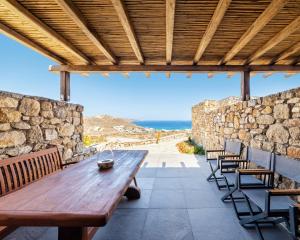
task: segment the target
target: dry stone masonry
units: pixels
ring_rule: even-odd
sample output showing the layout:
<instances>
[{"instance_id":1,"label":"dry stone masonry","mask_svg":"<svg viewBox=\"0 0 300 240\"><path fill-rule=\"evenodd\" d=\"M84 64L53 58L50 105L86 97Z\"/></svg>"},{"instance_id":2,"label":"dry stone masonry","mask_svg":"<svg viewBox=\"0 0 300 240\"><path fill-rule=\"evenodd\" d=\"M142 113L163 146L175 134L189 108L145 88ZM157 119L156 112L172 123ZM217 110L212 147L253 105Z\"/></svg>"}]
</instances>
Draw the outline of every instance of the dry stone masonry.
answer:
<instances>
[{"instance_id":1,"label":"dry stone masonry","mask_svg":"<svg viewBox=\"0 0 300 240\"><path fill-rule=\"evenodd\" d=\"M65 160L70 158L76 154L82 152L83 148L83 107L80 105L71 104L39 97L35 97L5 92L0 92L0 159L11 157L43 149L50 145L55 145L59 146Z\"/></svg>"},{"instance_id":2,"label":"dry stone masonry","mask_svg":"<svg viewBox=\"0 0 300 240\"><path fill-rule=\"evenodd\" d=\"M281 154L287 155L294 158L300 159L300 88L287 91L264 97L253 99L243 102L236 99L226 99L222 101L206 101L192 107L192 136L196 143L204 145L207 148L217 148L223 145L224 138L234 139L242 141L245 145L269 151L274 151Z\"/></svg>"}]
</instances>

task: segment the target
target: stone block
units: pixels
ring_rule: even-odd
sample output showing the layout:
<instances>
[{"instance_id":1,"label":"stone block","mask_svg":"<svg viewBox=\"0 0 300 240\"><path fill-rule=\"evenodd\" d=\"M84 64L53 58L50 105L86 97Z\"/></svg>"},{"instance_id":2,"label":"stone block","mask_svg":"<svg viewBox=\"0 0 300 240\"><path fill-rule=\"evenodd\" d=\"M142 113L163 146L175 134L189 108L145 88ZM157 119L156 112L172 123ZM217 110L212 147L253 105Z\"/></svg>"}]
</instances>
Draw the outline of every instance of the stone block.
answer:
<instances>
[{"instance_id":1,"label":"stone block","mask_svg":"<svg viewBox=\"0 0 300 240\"><path fill-rule=\"evenodd\" d=\"M45 136L45 140L49 141L54 140L58 138L58 134L56 130L54 129L45 129L45 133L44 131Z\"/></svg>"},{"instance_id":2,"label":"stone block","mask_svg":"<svg viewBox=\"0 0 300 240\"><path fill-rule=\"evenodd\" d=\"M289 105L285 104L279 104L274 106L274 118L277 119L289 119L290 113Z\"/></svg>"},{"instance_id":3,"label":"stone block","mask_svg":"<svg viewBox=\"0 0 300 240\"><path fill-rule=\"evenodd\" d=\"M5 96L0 96L0 108L17 108L19 101L20 100L11 97Z\"/></svg>"},{"instance_id":4,"label":"stone block","mask_svg":"<svg viewBox=\"0 0 300 240\"><path fill-rule=\"evenodd\" d=\"M0 123L6 123L19 122L21 119L21 113L18 111L8 108L3 108L1 109L0 110Z\"/></svg>"},{"instance_id":5,"label":"stone block","mask_svg":"<svg viewBox=\"0 0 300 240\"><path fill-rule=\"evenodd\" d=\"M14 147L19 146L25 143L26 139L25 134L21 131L8 131L6 132L0 132L0 148Z\"/></svg>"},{"instance_id":6,"label":"stone block","mask_svg":"<svg viewBox=\"0 0 300 240\"><path fill-rule=\"evenodd\" d=\"M23 98L19 107L19 111L23 114L27 116L38 116L40 111L40 105L39 101L35 100L36 99L27 98Z\"/></svg>"},{"instance_id":7,"label":"stone block","mask_svg":"<svg viewBox=\"0 0 300 240\"><path fill-rule=\"evenodd\" d=\"M267 133L266 134L269 140L269 141L273 141L273 142L282 144L287 143L288 143L289 137L289 132L280 124L273 124L275 125L271 125L267 131Z\"/></svg>"},{"instance_id":8,"label":"stone block","mask_svg":"<svg viewBox=\"0 0 300 240\"><path fill-rule=\"evenodd\" d=\"M287 155L293 158L295 158L300 159L300 147L297 147L291 146L287 148Z\"/></svg>"},{"instance_id":9,"label":"stone block","mask_svg":"<svg viewBox=\"0 0 300 240\"><path fill-rule=\"evenodd\" d=\"M256 120L258 124L268 125L273 124L275 120L274 119L271 115L262 115L258 117L257 118Z\"/></svg>"},{"instance_id":10,"label":"stone block","mask_svg":"<svg viewBox=\"0 0 300 240\"><path fill-rule=\"evenodd\" d=\"M13 128L23 130L27 130L31 128L30 124L27 123L23 121L19 121L21 122L13 123L11 124Z\"/></svg>"}]
</instances>

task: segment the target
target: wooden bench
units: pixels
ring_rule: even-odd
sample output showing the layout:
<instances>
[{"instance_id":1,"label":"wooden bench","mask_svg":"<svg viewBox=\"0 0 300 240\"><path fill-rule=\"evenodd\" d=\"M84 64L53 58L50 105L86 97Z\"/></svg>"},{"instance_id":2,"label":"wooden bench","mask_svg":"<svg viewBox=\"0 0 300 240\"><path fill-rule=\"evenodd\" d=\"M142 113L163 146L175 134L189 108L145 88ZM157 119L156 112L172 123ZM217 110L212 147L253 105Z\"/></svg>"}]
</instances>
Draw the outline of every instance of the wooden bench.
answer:
<instances>
[{"instance_id":1,"label":"wooden bench","mask_svg":"<svg viewBox=\"0 0 300 240\"><path fill-rule=\"evenodd\" d=\"M22 161L14 164L10 163L10 167L14 169L11 173L8 169L9 178L18 179L17 177L10 177L14 174L20 176L21 180L12 181L10 193L0 198L0 225L15 226L53 226L58 227L58 240L87 240L91 239L99 227L106 225L123 196L129 199L138 199L140 196L140 191L136 184L135 176L148 152L141 150L114 150L113 155L115 163L113 168L103 171L99 171L97 164L97 159L105 159L111 156L112 152L108 151L101 152L61 171L60 171L64 165L59 161L59 156L52 153L36 155L33 160L31 156L22 166ZM19 182L25 183L25 181L36 181L24 188L19 187ZM42 175L48 173L48 176L38 180ZM13 191L14 185L19 191Z\"/></svg>"},{"instance_id":2,"label":"wooden bench","mask_svg":"<svg viewBox=\"0 0 300 240\"><path fill-rule=\"evenodd\" d=\"M62 170L66 166L76 162L71 162L64 164L62 160L61 156L57 147L53 147L51 148L27 154L2 160L0 160L0 197L9 194L22 188L48 175ZM17 227L12 227L0 226L0 239L12 232Z\"/></svg>"}]
</instances>

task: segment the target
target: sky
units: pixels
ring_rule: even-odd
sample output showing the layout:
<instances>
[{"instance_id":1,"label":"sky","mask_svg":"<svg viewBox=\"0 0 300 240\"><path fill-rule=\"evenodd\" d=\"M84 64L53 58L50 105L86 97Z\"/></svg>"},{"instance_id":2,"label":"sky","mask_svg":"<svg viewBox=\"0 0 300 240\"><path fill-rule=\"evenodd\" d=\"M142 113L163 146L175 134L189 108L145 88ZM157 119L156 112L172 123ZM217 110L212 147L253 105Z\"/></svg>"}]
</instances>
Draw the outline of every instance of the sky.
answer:
<instances>
[{"instance_id":1,"label":"sky","mask_svg":"<svg viewBox=\"0 0 300 240\"><path fill-rule=\"evenodd\" d=\"M84 115L91 116L107 114L113 116L133 119L138 120L191 120L191 107L196 104L206 99L213 99L217 100L225 98L229 96L240 96L240 74L236 74L231 78L227 78L226 74L216 73L212 78L208 78L207 74L193 74L191 78L187 78L185 74L181 73L172 73L170 78L167 78L164 73L152 73L149 79L142 73L130 73L129 78L124 77L121 73L112 73L108 79L99 74L91 74L87 77L76 74L71 74L71 102L84 105ZM59 100L59 75L48 71L48 65L55 65L55 63L45 57L9 38L0 34L0 68L1 72L0 83L0 90L50 98ZM265 79L261 73L251 77L251 96L262 96L293 88L300 86L300 74L285 78L283 73L277 73Z\"/></svg>"}]
</instances>

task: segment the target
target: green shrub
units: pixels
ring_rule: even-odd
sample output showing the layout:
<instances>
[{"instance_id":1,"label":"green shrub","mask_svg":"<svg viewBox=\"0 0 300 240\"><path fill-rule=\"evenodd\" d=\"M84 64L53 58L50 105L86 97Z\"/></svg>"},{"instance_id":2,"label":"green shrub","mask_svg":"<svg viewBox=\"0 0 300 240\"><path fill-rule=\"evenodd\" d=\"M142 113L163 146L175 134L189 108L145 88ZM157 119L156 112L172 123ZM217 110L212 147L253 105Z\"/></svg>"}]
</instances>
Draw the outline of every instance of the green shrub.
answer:
<instances>
[{"instance_id":1,"label":"green shrub","mask_svg":"<svg viewBox=\"0 0 300 240\"><path fill-rule=\"evenodd\" d=\"M176 145L179 152L189 154L193 154L204 155L205 153L204 147L196 145L190 138L186 141L184 141L177 144Z\"/></svg>"},{"instance_id":2,"label":"green shrub","mask_svg":"<svg viewBox=\"0 0 300 240\"><path fill-rule=\"evenodd\" d=\"M93 144L97 144L99 143L106 142L106 138L105 136L97 135L99 136L84 135L83 140L84 145L88 147L89 146Z\"/></svg>"}]
</instances>

